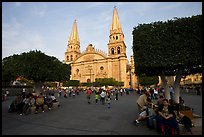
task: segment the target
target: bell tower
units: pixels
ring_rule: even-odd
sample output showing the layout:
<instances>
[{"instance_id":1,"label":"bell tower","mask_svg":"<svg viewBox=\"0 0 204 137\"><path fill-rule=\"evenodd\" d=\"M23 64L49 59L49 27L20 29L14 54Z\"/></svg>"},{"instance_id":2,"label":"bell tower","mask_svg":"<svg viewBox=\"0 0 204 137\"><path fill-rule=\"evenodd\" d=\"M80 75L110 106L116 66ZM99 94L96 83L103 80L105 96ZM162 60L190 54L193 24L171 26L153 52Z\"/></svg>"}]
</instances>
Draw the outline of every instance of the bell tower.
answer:
<instances>
[{"instance_id":1,"label":"bell tower","mask_svg":"<svg viewBox=\"0 0 204 137\"><path fill-rule=\"evenodd\" d=\"M117 10L115 5L113 13L112 22L110 28L110 33L108 47L108 56L110 57L114 57L125 56L126 58L126 46L124 42L124 36L120 23L118 14Z\"/></svg>"},{"instance_id":2,"label":"bell tower","mask_svg":"<svg viewBox=\"0 0 204 137\"><path fill-rule=\"evenodd\" d=\"M75 19L73 26L71 34L68 41L67 49L65 53L65 62L66 64L70 64L72 62L80 55L80 42L78 34L76 21Z\"/></svg>"}]
</instances>

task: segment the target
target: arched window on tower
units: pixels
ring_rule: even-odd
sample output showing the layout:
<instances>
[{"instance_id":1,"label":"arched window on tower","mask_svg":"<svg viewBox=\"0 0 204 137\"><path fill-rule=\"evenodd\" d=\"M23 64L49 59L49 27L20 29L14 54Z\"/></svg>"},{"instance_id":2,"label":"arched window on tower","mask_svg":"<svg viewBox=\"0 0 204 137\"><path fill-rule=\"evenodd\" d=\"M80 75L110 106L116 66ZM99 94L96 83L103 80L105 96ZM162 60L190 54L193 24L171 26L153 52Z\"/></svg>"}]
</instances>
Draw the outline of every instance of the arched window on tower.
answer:
<instances>
[{"instance_id":1,"label":"arched window on tower","mask_svg":"<svg viewBox=\"0 0 204 137\"><path fill-rule=\"evenodd\" d=\"M79 72L79 69L76 69L76 73L78 76Z\"/></svg>"},{"instance_id":2,"label":"arched window on tower","mask_svg":"<svg viewBox=\"0 0 204 137\"><path fill-rule=\"evenodd\" d=\"M73 60L73 56L71 54L71 62Z\"/></svg>"},{"instance_id":3,"label":"arched window on tower","mask_svg":"<svg viewBox=\"0 0 204 137\"><path fill-rule=\"evenodd\" d=\"M67 60L69 61L69 56L67 56Z\"/></svg>"},{"instance_id":4,"label":"arched window on tower","mask_svg":"<svg viewBox=\"0 0 204 137\"><path fill-rule=\"evenodd\" d=\"M111 53L114 54L114 48L111 48Z\"/></svg>"},{"instance_id":5,"label":"arched window on tower","mask_svg":"<svg viewBox=\"0 0 204 137\"><path fill-rule=\"evenodd\" d=\"M105 69L104 68L102 65L100 68L101 71Z\"/></svg>"},{"instance_id":6,"label":"arched window on tower","mask_svg":"<svg viewBox=\"0 0 204 137\"><path fill-rule=\"evenodd\" d=\"M117 53L120 54L120 47L117 48Z\"/></svg>"},{"instance_id":7,"label":"arched window on tower","mask_svg":"<svg viewBox=\"0 0 204 137\"><path fill-rule=\"evenodd\" d=\"M92 81L89 79L87 79L87 83L90 83Z\"/></svg>"}]
</instances>

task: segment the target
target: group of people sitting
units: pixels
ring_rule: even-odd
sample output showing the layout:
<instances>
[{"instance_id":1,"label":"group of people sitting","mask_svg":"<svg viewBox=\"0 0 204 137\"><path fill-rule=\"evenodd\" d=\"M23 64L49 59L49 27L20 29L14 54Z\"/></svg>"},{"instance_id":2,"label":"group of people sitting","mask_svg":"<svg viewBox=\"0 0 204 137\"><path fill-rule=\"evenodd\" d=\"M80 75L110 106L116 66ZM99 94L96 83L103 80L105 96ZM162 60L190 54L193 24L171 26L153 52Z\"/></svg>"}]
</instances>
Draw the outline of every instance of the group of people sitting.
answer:
<instances>
[{"instance_id":1,"label":"group of people sitting","mask_svg":"<svg viewBox=\"0 0 204 137\"><path fill-rule=\"evenodd\" d=\"M176 105L172 103L174 101L171 99L169 100L163 97L165 96L161 95L160 95L156 104L154 104L150 98L149 99L150 93L147 90L147 92L139 97L137 101L138 108L139 112L139 116L137 116L136 120L134 120L135 125L141 123L138 121L142 120L146 120L147 122L147 127L152 128L156 128L158 132L160 132L163 134L168 134L165 132L169 132L171 135L176 133L178 135L180 134L179 123L183 124L187 130L190 134L193 134L191 129L192 125L192 122L190 118L181 113ZM156 127L154 127L153 119L155 119L156 123Z\"/></svg>"},{"instance_id":2,"label":"group of people sitting","mask_svg":"<svg viewBox=\"0 0 204 137\"><path fill-rule=\"evenodd\" d=\"M11 112L19 112L21 116L22 115L24 114L26 115L30 113L31 113L31 107L35 106L35 113L37 114L40 107L42 110L43 113L44 111L44 105L46 105L48 106L48 110L51 110L52 107L54 102L58 102L55 96L54 97L54 93L49 93L45 95L41 94L43 93L38 94L34 92L32 93L28 93L26 96L24 92L22 94L18 94L14 100L10 105L8 110L9 114Z\"/></svg>"}]
</instances>

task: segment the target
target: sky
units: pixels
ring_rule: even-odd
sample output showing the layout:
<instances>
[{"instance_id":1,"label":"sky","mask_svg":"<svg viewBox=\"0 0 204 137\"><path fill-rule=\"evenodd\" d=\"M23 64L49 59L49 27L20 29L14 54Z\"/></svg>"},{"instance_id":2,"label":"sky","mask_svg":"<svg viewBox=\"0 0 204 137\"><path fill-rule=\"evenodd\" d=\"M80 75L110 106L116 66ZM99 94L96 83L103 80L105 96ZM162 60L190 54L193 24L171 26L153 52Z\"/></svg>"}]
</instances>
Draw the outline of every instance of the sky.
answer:
<instances>
[{"instance_id":1,"label":"sky","mask_svg":"<svg viewBox=\"0 0 204 137\"><path fill-rule=\"evenodd\" d=\"M202 2L2 2L2 59L6 57L25 52L29 52L31 50L39 50L47 55L56 57L63 62L68 43L68 39L71 34L73 23L76 18L78 33L80 40L80 49L82 53L90 43L96 48L108 53L108 46L110 31L110 27L112 20L114 6L116 6L118 13L121 26L125 37L126 51L128 59L133 55L132 45L133 41L133 37L132 32L134 27L136 27L140 24L171 20L175 17L179 18L184 17L190 17L194 15L202 15Z\"/></svg>"}]
</instances>

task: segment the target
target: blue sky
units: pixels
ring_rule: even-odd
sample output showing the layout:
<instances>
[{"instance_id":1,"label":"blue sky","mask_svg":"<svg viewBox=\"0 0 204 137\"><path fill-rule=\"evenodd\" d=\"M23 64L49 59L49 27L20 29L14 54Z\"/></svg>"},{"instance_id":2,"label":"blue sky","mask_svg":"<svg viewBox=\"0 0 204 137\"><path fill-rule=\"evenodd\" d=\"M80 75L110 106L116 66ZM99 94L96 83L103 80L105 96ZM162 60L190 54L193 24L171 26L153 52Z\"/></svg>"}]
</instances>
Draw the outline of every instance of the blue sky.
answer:
<instances>
[{"instance_id":1,"label":"blue sky","mask_svg":"<svg viewBox=\"0 0 204 137\"><path fill-rule=\"evenodd\" d=\"M139 26L137 24L149 23L159 21L166 21L174 18L175 17L190 17L193 15L198 15L202 14L202 2L58 2L4 2L2 5L2 58L15 54L19 54L37 49L50 56L54 56L63 62L64 58L64 54L67 48L68 40L71 33L74 20L76 19L81 48L80 46L81 52L85 50L89 43L92 43L96 49L100 49L107 53L108 49L108 44L110 32L109 31L112 19L114 5L117 7L119 18L125 38L126 48L128 60L133 53L132 48L132 35L133 27Z\"/></svg>"}]
</instances>

